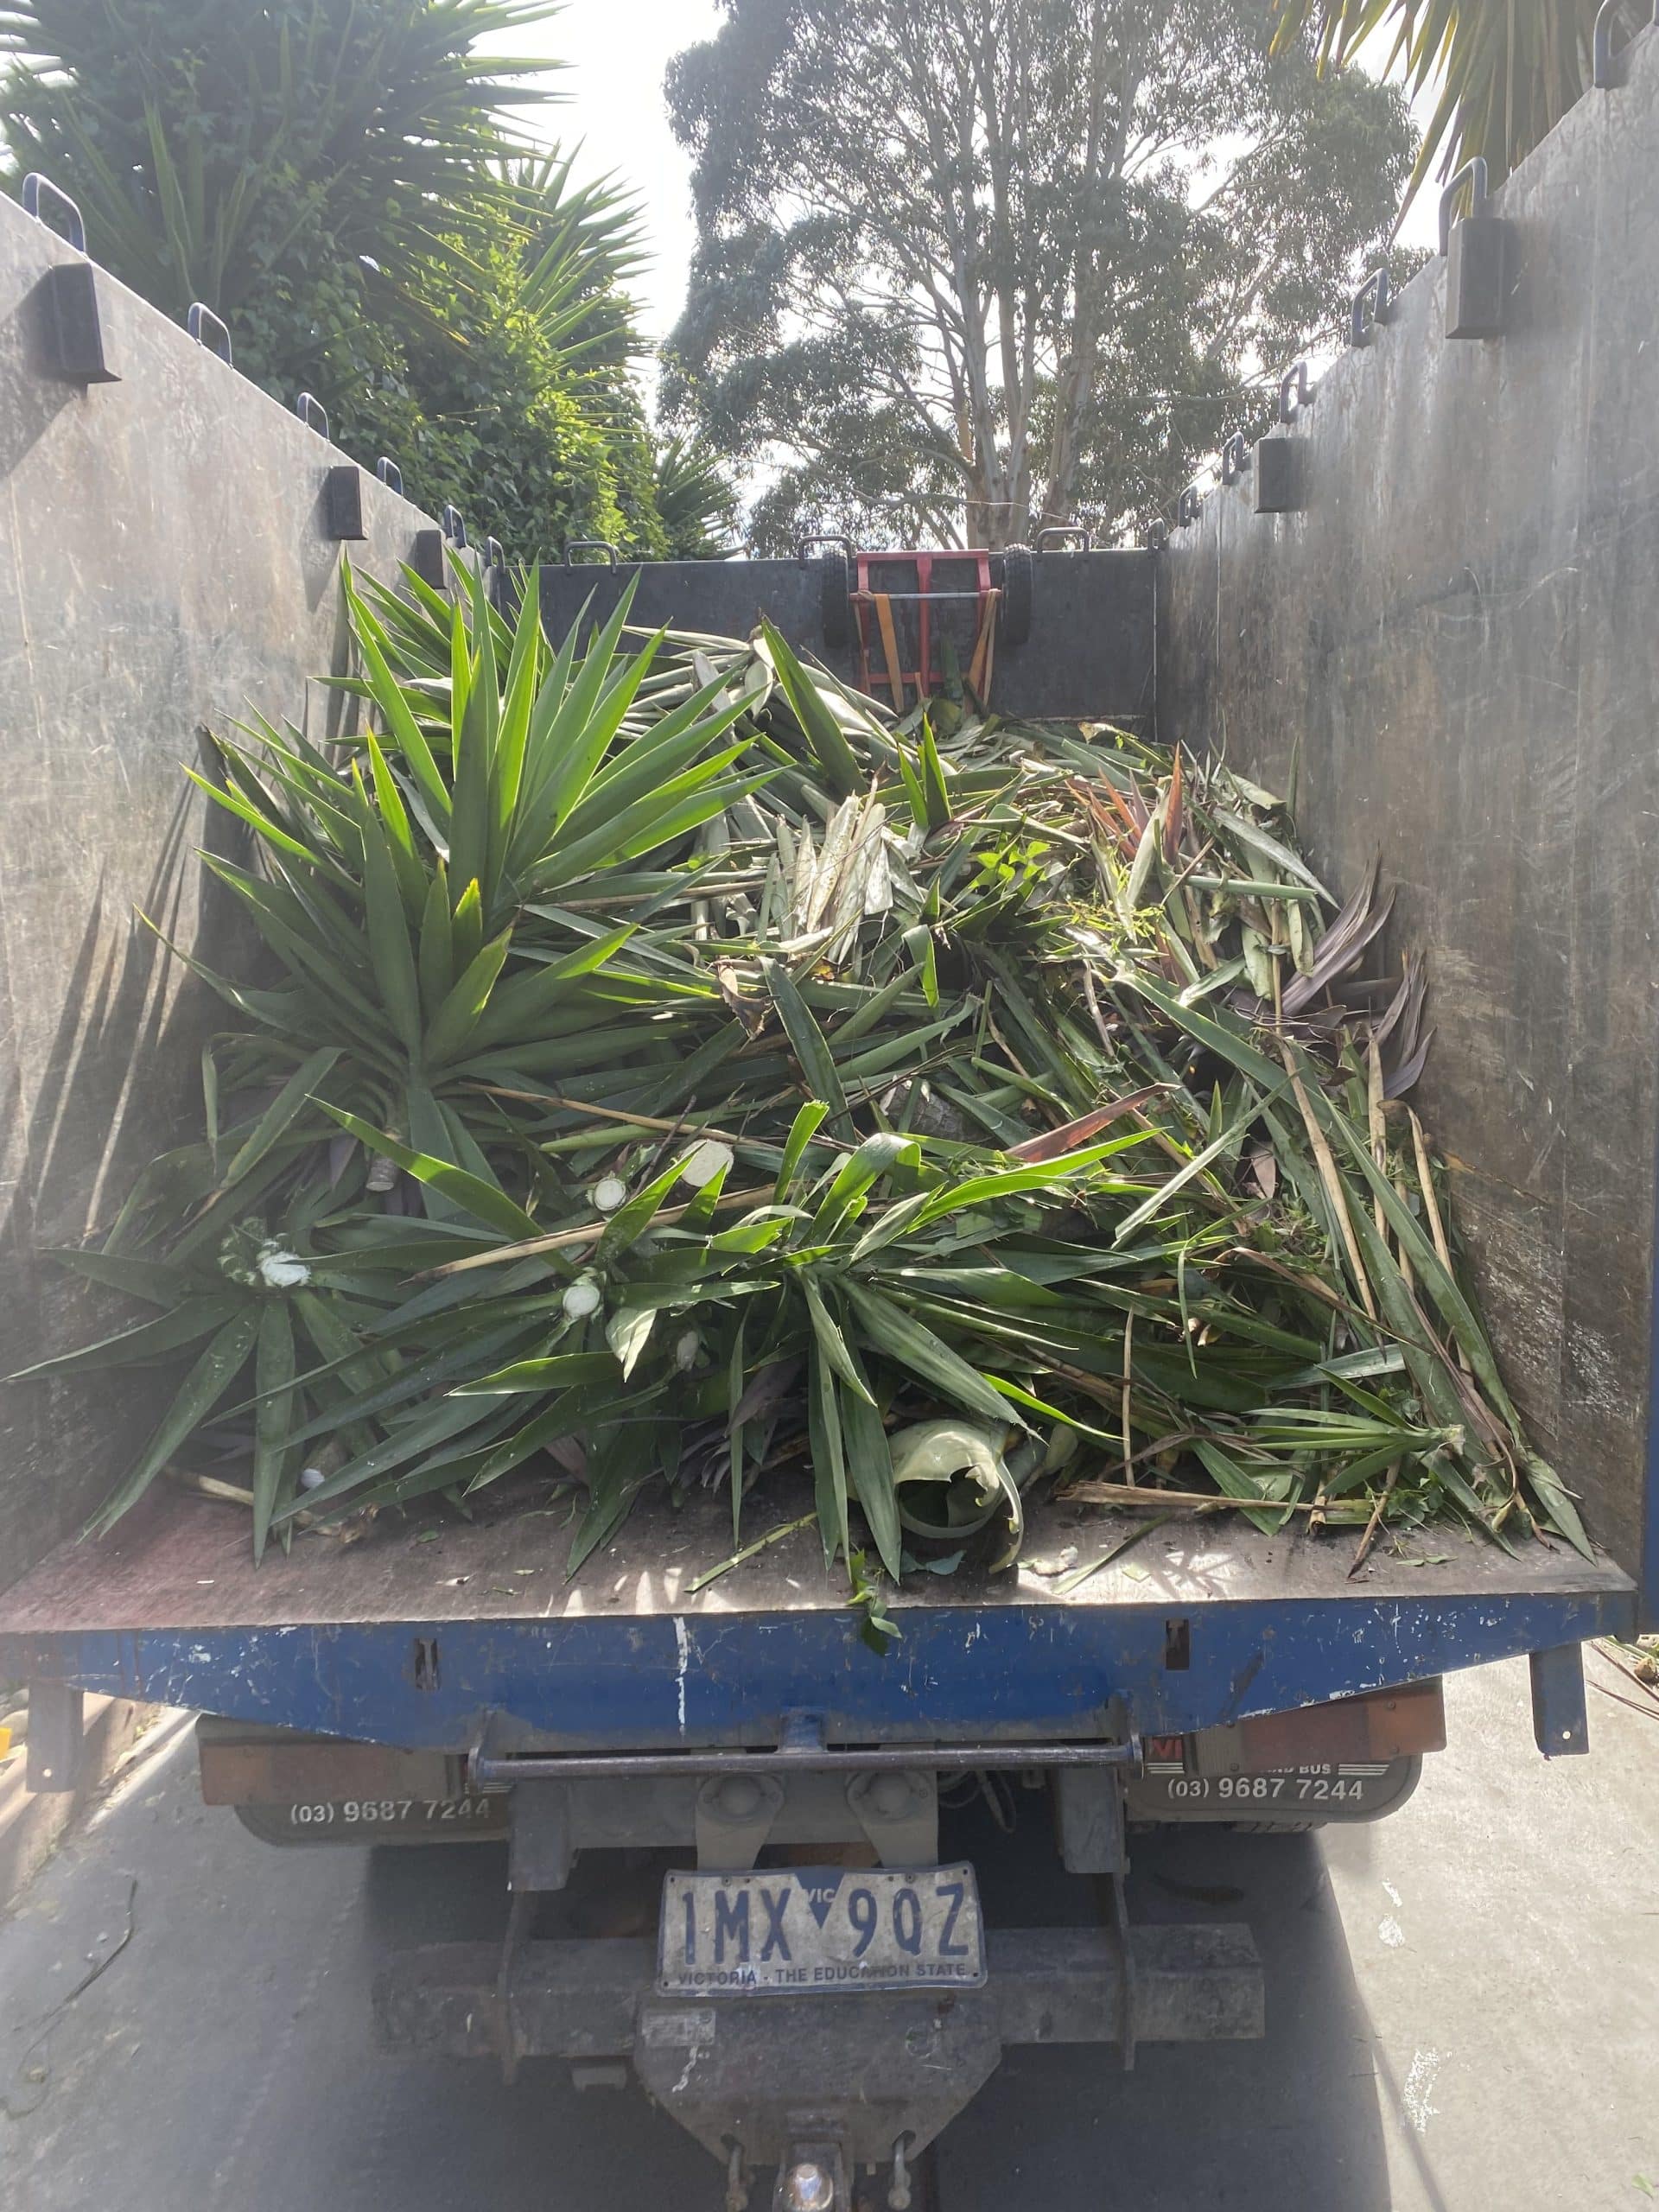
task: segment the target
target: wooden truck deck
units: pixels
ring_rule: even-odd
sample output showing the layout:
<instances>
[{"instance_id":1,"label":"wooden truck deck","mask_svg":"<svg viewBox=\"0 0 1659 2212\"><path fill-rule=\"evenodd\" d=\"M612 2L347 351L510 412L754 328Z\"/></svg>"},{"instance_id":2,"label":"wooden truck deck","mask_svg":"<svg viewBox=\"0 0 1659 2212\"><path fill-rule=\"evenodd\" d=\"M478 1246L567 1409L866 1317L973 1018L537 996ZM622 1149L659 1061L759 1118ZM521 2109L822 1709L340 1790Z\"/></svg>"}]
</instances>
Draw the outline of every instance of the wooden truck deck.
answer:
<instances>
[{"instance_id":1,"label":"wooden truck deck","mask_svg":"<svg viewBox=\"0 0 1659 2212\"><path fill-rule=\"evenodd\" d=\"M1122 1725L1168 1734L1631 1630L1633 1586L1612 1563L1537 1541L1514 1552L1440 1528L1380 1548L1353 1580L1354 1530L1262 1535L1235 1513L1172 1516L1067 1593L1056 1583L1134 1535L1141 1517L1048 1503L1035 1508L1020 1564L1006 1573L915 1574L890 1602L899 1635L883 1653L868 1648L839 1577L826 1577L815 1531L804 1527L696 1591L690 1586L732 1551L727 1501L643 1502L618 1538L568 1580L569 1504L529 1512L505 1497L470 1523L377 1520L358 1541L308 1534L254 1567L242 1510L162 1488L104 1538L65 1544L0 1598L0 1669L252 1719L279 1713L289 1726L379 1741L467 1750L486 1719L525 1750L776 1744L790 1713L818 1715L831 1742L1096 1737Z\"/></svg>"}]
</instances>

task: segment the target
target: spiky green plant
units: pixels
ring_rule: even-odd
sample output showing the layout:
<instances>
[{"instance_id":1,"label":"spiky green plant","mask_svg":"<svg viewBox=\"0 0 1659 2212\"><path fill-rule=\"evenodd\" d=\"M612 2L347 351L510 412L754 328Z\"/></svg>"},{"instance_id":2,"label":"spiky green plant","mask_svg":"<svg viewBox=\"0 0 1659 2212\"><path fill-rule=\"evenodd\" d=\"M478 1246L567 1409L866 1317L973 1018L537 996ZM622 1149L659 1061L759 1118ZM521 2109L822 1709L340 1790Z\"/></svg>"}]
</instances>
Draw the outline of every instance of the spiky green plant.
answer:
<instances>
[{"instance_id":1,"label":"spiky green plant","mask_svg":"<svg viewBox=\"0 0 1659 2212\"><path fill-rule=\"evenodd\" d=\"M1322 67L1344 65L1360 50L1380 73L1404 77L1414 101L1434 98L1412 180L1413 194L1434 168L1445 179L1476 156L1484 159L1496 184L1548 133L1591 86L1592 34L1602 0L1274 0L1280 23L1274 47L1281 49L1311 31ZM1644 11L1632 4L1612 24L1619 45L1640 27Z\"/></svg>"},{"instance_id":2,"label":"spiky green plant","mask_svg":"<svg viewBox=\"0 0 1659 2212\"><path fill-rule=\"evenodd\" d=\"M1225 769L1105 731L1008 726L945 699L897 724L799 660L767 625L752 643L653 637L625 652L628 605L554 643L542 633L533 575L509 624L477 588L347 591L366 726L333 753L269 728L220 747L226 776L204 786L251 835L247 862L209 861L248 912L273 970L255 982L207 974L238 1018L207 1058L207 1137L152 1167L86 1272L160 1308L126 1335L55 1362L194 1357L105 1519L215 1433L247 1455L257 1545L302 1520L469 1496L521 1470L543 1470L584 1492L572 1567L614 1533L646 1484L726 1485L737 1541L746 1496L807 1467L827 1561L844 1556L863 1595L859 1523L893 1578L913 1552L1014 1557L1033 1484L1119 1504L1198 1491L1273 1529L1293 1516L1375 1533L1448 1511L1511 1543L1541 1523L1584 1542L1571 1498L1529 1446L1456 1267L1432 1158L1402 1100L1423 1064L1420 970L1383 996L1355 978L1389 912L1368 881L1339 909L1297 851L1279 801Z\"/></svg>"}]
</instances>

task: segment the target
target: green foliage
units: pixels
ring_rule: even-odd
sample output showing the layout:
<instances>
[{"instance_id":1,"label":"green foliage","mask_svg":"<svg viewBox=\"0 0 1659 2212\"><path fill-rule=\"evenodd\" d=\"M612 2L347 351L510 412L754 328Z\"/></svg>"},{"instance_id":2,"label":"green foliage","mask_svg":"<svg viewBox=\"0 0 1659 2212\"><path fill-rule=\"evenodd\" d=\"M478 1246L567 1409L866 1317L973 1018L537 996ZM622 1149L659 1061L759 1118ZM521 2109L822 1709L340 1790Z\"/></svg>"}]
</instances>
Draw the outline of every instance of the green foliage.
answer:
<instances>
[{"instance_id":1,"label":"green foliage","mask_svg":"<svg viewBox=\"0 0 1659 2212\"><path fill-rule=\"evenodd\" d=\"M641 349L625 285L643 262L636 206L609 181L586 186L572 181L569 156L501 163L481 181L461 225L414 271L397 319L405 382L350 386L341 393L336 425L343 441L359 451L402 454L406 490L434 512L448 500L521 558L556 550L567 536L600 536L651 558L666 550L653 497L650 441L632 368Z\"/></svg>"},{"instance_id":2,"label":"green foliage","mask_svg":"<svg viewBox=\"0 0 1659 2212\"><path fill-rule=\"evenodd\" d=\"M198 969L234 1016L207 1055L205 1136L152 1164L83 1273L150 1308L147 1317L35 1371L167 1363L178 1392L103 1516L111 1520L205 1438L245 1455L256 1548L302 1522L476 1493L523 1470L584 1485L569 1570L611 1538L647 1484L728 1486L735 1542L756 1486L810 1476L826 1560L843 1560L874 1638L894 1635L864 1541L887 1580L977 1551L995 1568L1018 1553L1032 1484L1061 1470L1077 1499L1135 1503L1172 1484L1275 1529L1298 1513L1375 1532L1450 1512L1510 1542L1537 1522L1583 1542L1572 1498L1528 1445L1446 1245L1434 1172L1414 1122L1408 1155L1387 1114L1421 1067L1421 979L1409 971L1389 1004L1343 995L1388 917L1369 881L1332 917L1274 799L1228 772L1111 734L1001 725L941 701L897 726L764 632L759 642L623 640L629 607L549 639L533 572L509 624L457 567L458 604L421 583L347 594L365 726L329 753L267 725L219 746L220 776L197 779L248 834L239 857L208 859L264 944L265 971L251 982Z\"/></svg>"},{"instance_id":3,"label":"green foliage","mask_svg":"<svg viewBox=\"0 0 1659 2212\"><path fill-rule=\"evenodd\" d=\"M1264 378L1333 322L1366 264L1384 253L1414 143L1402 99L1358 76L1325 82L1300 45L1270 57L1271 17L1249 0L876 0L851 10L831 0L728 0L719 35L682 54L669 73L670 113L694 156L699 244L686 310L670 343L664 397L721 452L770 473L751 528L758 547L781 552L805 530L845 529L868 543L918 539L999 545L1076 517L1114 529L1160 509L1228 432L1261 416Z\"/></svg>"},{"instance_id":4,"label":"green foliage","mask_svg":"<svg viewBox=\"0 0 1659 2212\"><path fill-rule=\"evenodd\" d=\"M1343 66L1359 48L1369 46L1368 59L1407 79L1414 102L1433 92L1434 104L1411 181L1413 194L1437 163L1440 176L1448 178L1474 156L1484 158L1494 187L1545 137L1590 86L1592 34L1601 0L1442 0L1428 10L1405 0L1274 0L1281 44L1297 42L1311 27L1322 67ZM1614 13L1614 45L1620 46L1640 27L1643 11L1632 6Z\"/></svg>"},{"instance_id":5,"label":"green foliage","mask_svg":"<svg viewBox=\"0 0 1659 2212\"><path fill-rule=\"evenodd\" d=\"M654 454L654 492L656 509L664 536L666 557L673 559L722 558L735 550L737 531L736 499L731 485L712 456L685 436L675 435L659 442Z\"/></svg>"},{"instance_id":6,"label":"green foliage","mask_svg":"<svg viewBox=\"0 0 1659 2212\"><path fill-rule=\"evenodd\" d=\"M371 256L394 284L423 257L435 217L470 202L479 166L505 149L500 109L546 99L547 63L475 50L480 41L510 38L549 17L542 0L12 0L0 13L0 48L12 58L0 103L0 122L15 166L43 168L81 201L99 252L115 274L173 314L200 298L237 322L256 374L273 372L259 341L280 315L301 315L335 284L360 298L359 257Z\"/></svg>"},{"instance_id":7,"label":"green foliage","mask_svg":"<svg viewBox=\"0 0 1659 2212\"><path fill-rule=\"evenodd\" d=\"M18 0L0 10L0 126L12 176L42 168L82 204L97 258L171 315L201 299L230 325L238 368L287 404L305 388L326 405L337 439L367 461L384 452L398 461L409 495L434 511L448 501L527 559L574 534L601 536L651 556L668 548L655 503L654 459L631 370L641 347L627 286L642 264L638 210L613 180L576 184L568 158L531 155L508 112L550 98L550 63L522 59L506 48L555 12L540 0Z\"/></svg>"}]
</instances>

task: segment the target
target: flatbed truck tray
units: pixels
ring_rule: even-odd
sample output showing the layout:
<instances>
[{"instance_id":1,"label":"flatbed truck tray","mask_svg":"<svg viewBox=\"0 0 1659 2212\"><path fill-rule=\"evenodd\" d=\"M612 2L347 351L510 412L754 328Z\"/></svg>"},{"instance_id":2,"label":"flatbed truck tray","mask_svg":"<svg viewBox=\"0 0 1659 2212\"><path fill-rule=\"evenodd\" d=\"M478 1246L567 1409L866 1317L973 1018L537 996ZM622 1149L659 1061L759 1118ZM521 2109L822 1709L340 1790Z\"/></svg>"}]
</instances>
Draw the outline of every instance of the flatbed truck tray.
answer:
<instances>
[{"instance_id":1,"label":"flatbed truck tray","mask_svg":"<svg viewBox=\"0 0 1659 2212\"><path fill-rule=\"evenodd\" d=\"M1090 1517L1061 1502L1037 1504L1014 1571L913 1576L889 1601L899 1635L884 1653L869 1649L810 1529L803 1529L694 1592L690 1586L732 1550L728 1502L641 1503L619 1537L568 1580L568 1507L537 1514L501 1498L470 1522L416 1523L383 1515L358 1541L308 1534L253 1567L244 1512L163 1486L105 1537L65 1543L0 1598L0 1674L361 1740L466 1755L488 1736L498 1754L773 1749L808 1715L823 1745L1019 1745L1177 1735L1413 1681L1522 1653L1576 1656L1582 1640L1634 1631L1634 1586L1612 1562L1539 1541L1514 1551L1440 1527L1379 1549L1351 1580L1354 1532L1260 1534L1236 1513L1176 1514L1148 1531L1135 1513ZM1140 1540L1066 1595L1054 1570L1109 1553L1141 1528ZM1581 1748L1581 1712L1554 1728L1548 1751Z\"/></svg>"}]
</instances>

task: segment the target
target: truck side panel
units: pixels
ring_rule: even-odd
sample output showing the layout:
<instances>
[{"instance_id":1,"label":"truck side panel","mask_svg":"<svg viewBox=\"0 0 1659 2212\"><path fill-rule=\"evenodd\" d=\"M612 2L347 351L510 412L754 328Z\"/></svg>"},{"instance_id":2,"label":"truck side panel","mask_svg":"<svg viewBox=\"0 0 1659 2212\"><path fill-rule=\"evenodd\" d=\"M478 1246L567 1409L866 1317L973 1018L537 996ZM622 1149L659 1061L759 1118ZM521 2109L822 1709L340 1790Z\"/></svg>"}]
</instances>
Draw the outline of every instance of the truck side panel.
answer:
<instances>
[{"instance_id":1,"label":"truck side panel","mask_svg":"<svg viewBox=\"0 0 1659 2212\"><path fill-rule=\"evenodd\" d=\"M1648 1616L1659 1616L1652 1442L1659 880L1653 856L1659 790L1659 354L1651 324L1659 243L1651 208L1651 151L1659 119L1659 39L1632 44L1625 84L1586 98L1488 206L1508 226L1507 331L1484 341L1447 338L1446 260L1421 273L1363 346L1344 353L1289 429L1296 512L1256 513L1261 466L1212 494L1160 557L1158 720L1162 737L1224 747L1232 764L1294 798L1313 855L1335 882L1351 886L1380 853L1384 880L1398 887L1390 951L1427 956L1435 1040L1414 1103L1449 1158L1487 1312L1510 1378L1551 1459L1584 1500L1591 1530L1643 1581Z\"/></svg>"},{"instance_id":2,"label":"truck side panel","mask_svg":"<svg viewBox=\"0 0 1659 2212\"><path fill-rule=\"evenodd\" d=\"M200 733L259 709L326 734L349 702L308 682L343 652L336 582L343 546L329 535L324 480L347 457L100 270L92 277L111 382L66 380L54 346L53 271L85 270L83 258L9 200L0 198L0 741L8 778L0 830L0 1376L92 1335L67 1272L43 1255L109 1223L138 1168L176 1139L196 1094L199 1046L218 1002L184 978L133 911L138 907L183 948L228 965L226 893L210 902L194 850L209 835L226 850L226 821L184 785L180 763L197 761ZM130 1376L0 1387L0 1586L22 1574L105 1495L149 1415ZM359 475L364 538L346 548L359 566L390 577L429 519L366 474Z\"/></svg>"}]
</instances>

